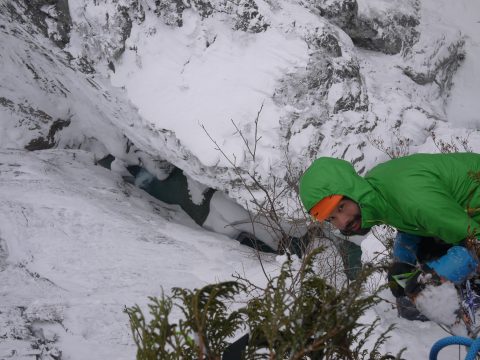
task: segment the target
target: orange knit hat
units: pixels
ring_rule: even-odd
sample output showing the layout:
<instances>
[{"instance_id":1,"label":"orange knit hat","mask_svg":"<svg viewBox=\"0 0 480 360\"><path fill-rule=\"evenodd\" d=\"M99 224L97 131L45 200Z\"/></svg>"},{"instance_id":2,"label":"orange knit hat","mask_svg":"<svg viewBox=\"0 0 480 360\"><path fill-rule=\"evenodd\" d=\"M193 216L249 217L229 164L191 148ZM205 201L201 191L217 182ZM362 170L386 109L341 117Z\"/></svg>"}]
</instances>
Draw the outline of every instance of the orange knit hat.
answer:
<instances>
[{"instance_id":1,"label":"orange knit hat","mask_svg":"<svg viewBox=\"0 0 480 360\"><path fill-rule=\"evenodd\" d=\"M321 222L328 218L329 216L339 203L344 196L335 194L336 195L331 195L324 198L317 203L313 207L309 212L311 216L313 216L317 220Z\"/></svg>"}]
</instances>

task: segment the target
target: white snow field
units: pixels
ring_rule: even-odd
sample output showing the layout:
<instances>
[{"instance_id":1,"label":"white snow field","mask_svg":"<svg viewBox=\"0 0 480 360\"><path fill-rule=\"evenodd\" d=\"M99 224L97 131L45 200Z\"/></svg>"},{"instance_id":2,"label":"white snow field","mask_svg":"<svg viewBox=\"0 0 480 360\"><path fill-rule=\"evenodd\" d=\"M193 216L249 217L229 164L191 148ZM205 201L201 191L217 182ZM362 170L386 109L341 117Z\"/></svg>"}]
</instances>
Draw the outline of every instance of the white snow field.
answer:
<instances>
[{"instance_id":1,"label":"white snow field","mask_svg":"<svg viewBox=\"0 0 480 360\"><path fill-rule=\"evenodd\" d=\"M72 25L69 41L62 50L31 23L27 9L40 1L0 0L0 245L0 359L56 359L69 360L132 360L136 353L124 307L138 304L146 310L147 299L175 287L193 288L228 279L237 271L256 283L265 284L262 267L254 251L229 238L200 228L179 207L162 203L122 179L125 165L142 164L159 177L173 164L198 183L224 190L241 203L251 200L232 169L203 130L201 124L242 170L255 172L265 180L285 177L290 165L299 173L317 156L336 156L351 161L362 173L389 156L372 143L381 138L384 148L394 148L402 138L410 141L404 152L439 152L431 134L462 149L462 140L467 138L469 150L480 152L480 1L468 0L358 0L358 13L365 18L384 18L392 8L403 16L418 15L418 42L399 53L389 54L358 47L341 28L313 11L310 0L240 0L231 3L255 4L270 27L257 33L232 28L234 13L218 12L204 19L192 8L184 9L181 28L154 14L156 0L69 0ZM361 321L370 322L380 316L378 334L395 322L396 326L384 349L394 354L406 346L403 359L426 360L433 343L448 334L434 323L398 319L392 294L385 290L384 301L366 313ZM146 9L144 21L133 21L124 52L113 54L120 46L118 6L135 4ZM331 34L342 53L335 57L305 40ZM252 146L256 129L253 123L260 110L258 153L252 162L233 120ZM366 262L384 248L371 234L361 244ZM275 274L285 257L263 254L262 259L266 272ZM439 360L463 359L466 351L453 346L440 352ZM40 12L48 15L48 33L53 35L56 15L52 5L42 6ZM117 158L112 172L94 164L108 153ZM407 70L427 77L439 70L432 81L420 84L405 74ZM47 150L25 151L33 140L44 139ZM325 76L328 66L347 74L345 78ZM430 299L432 309L445 309L442 297ZM81 57L91 62L91 72L78 70ZM341 98L356 100L339 110L334 109ZM58 120L64 126L50 134ZM377 285L385 280L377 277L371 280ZM333 6L338 0L322 1ZM442 65L452 60L452 69Z\"/></svg>"},{"instance_id":2,"label":"white snow field","mask_svg":"<svg viewBox=\"0 0 480 360\"><path fill-rule=\"evenodd\" d=\"M130 335L127 316L122 312L125 306L147 303L147 296L159 296L162 288L168 293L171 287L198 287L208 283L226 279L235 271L256 276L258 261L251 250L228 238L201 229L178 208L163 204L131 185L124 183L119 175L94 165L93 156L81 151L46 151L35 153L1 150L0 155L0 207L2 211L0 222L1 265L0 280L0 336L28 332L26 326L38 327L46 339L59 338L57 344L65 359L133 359L135 352ZM0 356L4 359L13 349L18 349L18 354L28 353L29 344L25 339L0 341Z\"/></svg>"}]
</instances>

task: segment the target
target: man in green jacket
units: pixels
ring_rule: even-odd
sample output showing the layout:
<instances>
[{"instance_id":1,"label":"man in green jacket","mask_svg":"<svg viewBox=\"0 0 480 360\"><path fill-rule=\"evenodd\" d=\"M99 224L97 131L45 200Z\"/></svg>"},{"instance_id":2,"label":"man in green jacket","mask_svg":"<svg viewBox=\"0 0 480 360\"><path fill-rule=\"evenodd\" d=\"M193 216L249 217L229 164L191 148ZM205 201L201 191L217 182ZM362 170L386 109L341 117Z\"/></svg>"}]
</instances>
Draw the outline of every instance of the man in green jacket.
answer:
<instances>
[{"instance_id":1,"label":"man in green jacket","mask_svg":"<svg viewBox=\"0 0 480 360\"><path fill-rule=\"evenodd\" d=\"M313 162L300 179L300 196L304 206L311 216L319 221L328 221L346 235L365 234L375 225L386 224L398 229L398 233L394 246L394 257L400 262L417 263L416 251L424 238L435 238L453 246L439 259L427 263L438 275L459 284L476 271L478 263L476 254L468 252L464 246L467 239L477 239L480 233L480 154L466 153L453 153L451 154L416 154L383 162L372 169L363 177L359 176L349 162L338 159L323 157Z\"/></svg>"}]
</instances>

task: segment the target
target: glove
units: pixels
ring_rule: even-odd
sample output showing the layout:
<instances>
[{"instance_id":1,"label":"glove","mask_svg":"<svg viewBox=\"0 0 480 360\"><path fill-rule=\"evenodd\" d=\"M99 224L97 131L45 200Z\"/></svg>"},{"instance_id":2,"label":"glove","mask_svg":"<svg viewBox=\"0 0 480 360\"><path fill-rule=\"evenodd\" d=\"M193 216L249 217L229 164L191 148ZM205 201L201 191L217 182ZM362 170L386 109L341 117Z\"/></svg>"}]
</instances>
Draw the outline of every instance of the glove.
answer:
<instances>
[{"instance_id":1,"label":"glove","mask_svg":"<svg viewBox=\"0 0 480 360\"><path fill-rule=\"evenodd\" d=\"M462 283L475 273L479 264L478 262L465 247L459 246L454 246L448 250L447 254L435 260L428 262L428 266L436 272L440 276L458 285Z\"/></svg>"},{"instance_id":2,"label":"glove","mask_svg":"<svg viewBox=\"0 0 480 360\"><path fill-rule=\"evenodd\" d=\"M405 295L405 289L406 284L411 277L416 273L418 269L414 266L408 263L394 262L389 265L387 273L388 283L390 289L395 298L404 297ZM397 278L401 275L401 279Z\"/></svg>"},{"instance_id":3,"label":"glove","mask_svg":"<svg viewBox=\"0 0 480 360\"><path fill-rule=\"evenodd\" d=\"M438 275L431 269L427 266L424 265L421 272L419 272L407 281L405 288L405 293L413 302L420 292L424 290L427 285L432 285L436 286L441 285L442 281Z\"/></svg>"}]
</instances>

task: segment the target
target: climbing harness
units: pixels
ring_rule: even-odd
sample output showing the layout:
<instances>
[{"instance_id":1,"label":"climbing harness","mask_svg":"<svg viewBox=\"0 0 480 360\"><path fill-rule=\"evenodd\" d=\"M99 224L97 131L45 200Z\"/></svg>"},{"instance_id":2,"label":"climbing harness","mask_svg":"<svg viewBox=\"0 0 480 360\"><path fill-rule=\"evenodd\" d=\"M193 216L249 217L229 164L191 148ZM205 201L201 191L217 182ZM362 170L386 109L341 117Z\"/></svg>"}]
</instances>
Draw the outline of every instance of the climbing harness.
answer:
<instances>
[{"instance_id":1,"label":"climbing harness","mask_svg":"<svg viewBox=\"0 0 480 360\"><path fill-rule=\"evenodd\" d=\"M480 296L478 295L479 289L479 284L472 280L468 280L460 287L459 291L461 299L461 307L463 314L463 320L466 326L468 333L471 338L476 338L480 329L480 325L477 319L477 313L480 308Z\"/></svg>"}]
</instances>

